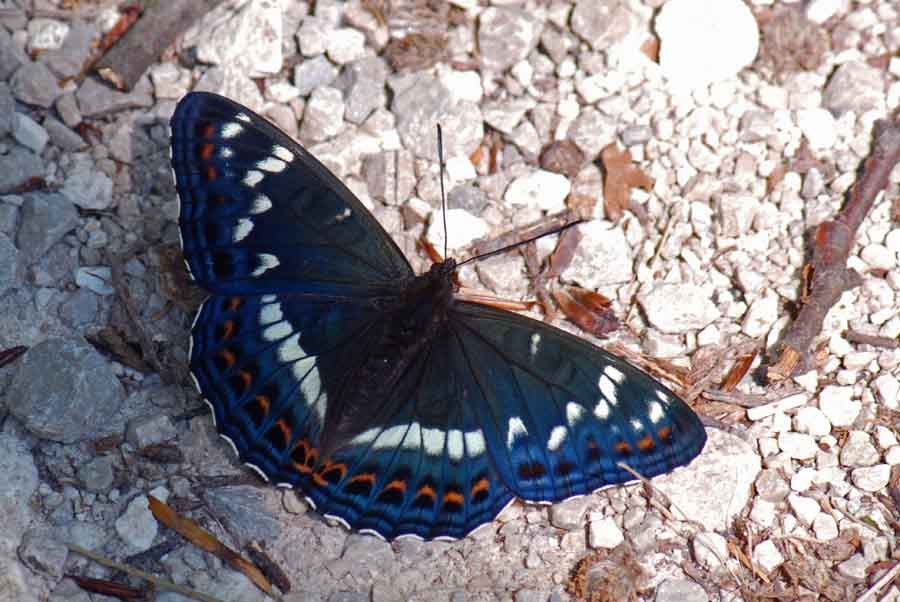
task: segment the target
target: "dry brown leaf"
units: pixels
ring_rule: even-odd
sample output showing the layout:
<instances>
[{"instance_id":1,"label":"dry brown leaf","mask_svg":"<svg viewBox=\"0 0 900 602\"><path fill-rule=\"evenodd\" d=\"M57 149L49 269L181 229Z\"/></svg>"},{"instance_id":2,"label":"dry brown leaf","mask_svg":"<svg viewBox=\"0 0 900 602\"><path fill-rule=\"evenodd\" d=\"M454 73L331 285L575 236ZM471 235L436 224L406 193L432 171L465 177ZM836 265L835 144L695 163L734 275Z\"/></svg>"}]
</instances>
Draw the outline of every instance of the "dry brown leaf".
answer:
<instances>
[{"instance_id":1,"label":"dry brown leaf","mask_svg":"<svg viewBox=\"0 0 900 602\"><path fill-rule=\"evenodd\" d=\"M135 588L119 583L103 579L99 579L69 574L68 578L72 579L82 590L93 593L101 594L105 597L117 598L121 600L133 601L145 600L148 592L143 588Z\"/></svg>"},{"instance_id":2,"label":"dry brown leaf","mask_svg":"<svg viewBox=\"0 0 900 602\"><path fill-rule=\"evenodd\" d=\"M599 337L603 337L619 328L619 322L610 306L610 301L601 294L577 287L569 287L564 290L553 290L552 295L559 306L568 319L579 326L583 330Z\"/></svg>"},{"instance_id":3,"label":"dry brown leaf","mask_svg":"<svg viewBox=\"0 0 900 602\"><path fill-rule=\"evenodd\" d=\"M546 170L568 176L571 180L575 178L585 161L585 155L574 142L568 139L556 141L544 147L541 152L539 160L540 166Z\"/></svg>"},{"instance_id":4,"label":"dry brown leaf","mask_svg":"<svg viewBox=\"0 0 900 602\"><path fill-rule=\"evenodd\" d=\"M233 568L241 572L262 591L270 595L275 594L271 584L257 567L223 544L213 535L189 519L181 516L169 506L152 495L148 495L149 507L157 521L172 529L201 549L213 554Z\"/></svg>"},{"instance_id":5,"label":"dry brown leaf","mask_svg":"<svg viewBox=\"0 0 900 602\"><path fill-rule=\"evenodd\" d=\"M606 171L604 185L605 208L607 217L612 221L618 221L622 216L629 203L631 189L637 187L648 191L653 188L654 180L643 171L640 167L633 163L630 153L627 149L619 150L616 144L612 143L602 150L600 156Z\"/></svg>"},{"instance_id":6,"label":"dry brown leaf","mask_svg":"<svg viewBox=\"0 0 900 602\"><path fill-rule=\"evenodd\" d=\"M623 544L612 550L595 552L580 560L576 566L566 587L567 591L580 601L591 602L625 602L636 600L639 592L645 589L646 573L637 561L632 550L628 544Z\"/></svg>"}]
</instances>

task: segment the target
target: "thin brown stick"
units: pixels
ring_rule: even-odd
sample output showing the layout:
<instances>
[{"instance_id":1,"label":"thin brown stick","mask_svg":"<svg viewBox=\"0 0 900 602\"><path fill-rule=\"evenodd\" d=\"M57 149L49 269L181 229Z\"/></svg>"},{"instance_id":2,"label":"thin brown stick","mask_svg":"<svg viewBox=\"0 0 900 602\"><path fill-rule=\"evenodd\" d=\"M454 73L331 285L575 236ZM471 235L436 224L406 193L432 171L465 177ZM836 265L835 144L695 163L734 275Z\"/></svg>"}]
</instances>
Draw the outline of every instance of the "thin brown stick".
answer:
<instances>
[{"instance_id":1,"label":"thin brown stick","mask_svg":"<svg viewBox=\"0 0 900 602\"><path fill-rule=\"evenodd\" d=\"M860 285L862 280L857 272L845 266L860 224L871 209L879 193L887 187L890 172L900 160L900 122L881 120L875 123L873 151L863 164L860 177L851 189L846 203L836 217L819 225L813 241L812 260L804 269L806 289L798 315L782 339L777 360L768 370L768 378L773 381L786 380L798 367L807 368L810 364L810 351L823 323L826 314L844 292Z\"/></svg>"},{"instance_id":2,"label":"thin brown stick","mask_svg":"<svg viewBox=\"0 0 900 602\"><path fill-rule=\"evenodd\" d=\"M801 393L805 390L798 387L797 388L783 389L768 392L764 394L756 394L744 393L737 391L727 391L708 388L703 390L701 396L706 399L735 405L744 408L753 408L776 402L796 394Z\"/></svg>"},{"instance_id":3,"label":"thin brown stick","mask_svg":"<svg viewBox=\"0 0 900 602\"><path fill-rule=\"evenodd\" d=\"M245 559L241 555L224 544L211 533L190 520L178 514L174 509L152 495L148 495L149 509L157 521L175 531L199 548L213 554L235 570L240 571L259 589L274 599L280 600L273 590L272 585L262 572L253 564Z\"/></svg>"},{"instance_id":4,"label":"thin brown stick","mask_svg":"<svg viewBox=\"0 0 900 602\"><path fill-rule=\"evenodd\" d=\"M176 592L184 596L203 602L224 602L222 599L195 591L176 584L164 579L159 578L153 575L99 555L91 551L74 544L68 543L66 545L70 551L86 557L100 564L145 580L153 584L156 589Z\"/></svg>"},{"instance_id":5,"label":"thin brown stick","mask_svg":"<svg viewBox=\"0 0 900 602\"><path fill-rule=\"evenodd\" d=\"M156 351L156 347L146 330L125 281L124 266L126 261L124 258L134 255L127 251L111 263L111 284L121 302L127 317L135 327L135 333L138 339L142 354L142 359L155 371L160 375L166 384L170 384L172 379L164 370L163 364Z\"/></svg>"},{"instance_id":6,"label":"thin brown stick","mask_svg":"<svg viewBox=\"0 0 900 602\"><path fill-rule=\"evenodd\" d=\"M495 238L484 238L476 240L457 255L461 257L472 257L478 255L483 255L528 239L536 238L544 234L557 230L566 225L586 218L583 211L571 209L566 209L557 213L548 215L533 223L525 226L514 228Z\"/></svg>"},{"instance_id":7,"label":"thin brown stick","mask_svg":"<svg viewBox=\"0 0 900 602\"><path fill-rule=\"evenodd\" d=\"M0 349L0 367L6 366L25 354L28 348L24 346L16 346L8 349Z\"/></svg>"},{"instance_id":8,"label":"thin brown stick","mask_svg":"<svg viewBox=\"0 0 900 602\"><path fill-rule=\"evenodd\" d=\"M850 342L869 345L874 347L878 347L890 349L897 349L900 345L897 340L893 338L871 335L851 330L846 330L843 337Z\"/></svg>"},{"instance_id":9,"label":"thin brown stick","mask_svg":"<svg viewBox=\"0 0 900 602\"><path fill-rule=\"evenodd\" d=\"M547 282L538 257L536 244L533 242L525 245L520 249L521 254L525 262L526 269L531 280L533 289L536 297L543 311L545 321L552 322L556 316L555 311L548 292Z\"/></svg>"},{"instance_id":10,"label":"thin brown stick","mask_svg":"<svg viewBox=\"0 0 900 602\"><path fill-rule=\"evenodd\" d=\"M101 77L121 90L129 91L152 63L157 61L161 53L184 31L199 18L220 4L224 0L145 0L143 15L98 62L95 68Z\"/></svg>"}]
</instances>

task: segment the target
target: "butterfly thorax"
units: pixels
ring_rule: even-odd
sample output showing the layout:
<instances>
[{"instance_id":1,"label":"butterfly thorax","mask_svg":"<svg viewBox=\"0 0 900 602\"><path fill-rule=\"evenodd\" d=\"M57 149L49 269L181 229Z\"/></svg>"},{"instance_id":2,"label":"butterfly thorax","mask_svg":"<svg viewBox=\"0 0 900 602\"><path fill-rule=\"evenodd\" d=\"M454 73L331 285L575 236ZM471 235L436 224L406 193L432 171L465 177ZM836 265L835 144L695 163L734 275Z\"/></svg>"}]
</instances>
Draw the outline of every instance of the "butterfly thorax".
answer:
<instances>
[{"instance_id":1,"label":"butterfly thorax","mask_svg":"<svg viewBox=\"0 0 900 602\"><path fill-rule=\"evenodd\" d=\"M390 404L391 394L414 362L429 351L432 342L441 336L446 326L449 310L453 303L454 286L452 277L456 267L455 260L449 259L442 262L433 264L429 271L412 279L393 300L383 306L384 318L375 326L368 343L369 353L356 369L355 378L347 379L349 384L341 391L340 398L330 405L329 411L337 415L333 421L327 420L328 426L323 433L322 447L334 449L377 421L388 419L393 413Z\"/></svg>"}]
</instances>

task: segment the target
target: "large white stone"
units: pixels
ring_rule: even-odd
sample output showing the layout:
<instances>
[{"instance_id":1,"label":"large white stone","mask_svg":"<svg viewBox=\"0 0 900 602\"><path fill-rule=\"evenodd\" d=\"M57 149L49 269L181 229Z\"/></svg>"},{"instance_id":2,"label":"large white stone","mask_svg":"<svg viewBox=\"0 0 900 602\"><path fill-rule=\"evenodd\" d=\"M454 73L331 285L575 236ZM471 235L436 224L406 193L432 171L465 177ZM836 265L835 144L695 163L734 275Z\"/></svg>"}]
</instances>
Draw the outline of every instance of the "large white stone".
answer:
<instances>
[{"instance_id":1,"label":"large white stone","mask_svg":"<svg viewBox=\"0 0 900 602\"><path fill-rule=\"evenodd\" d=\"M489 227L485 221L462 209L450 209L446 211L447 225L447 245L448 251L463 248L476 239L483 237L489 232ZM444 243L444 229L443 220L439 212L433 212L431 220L426 233L426 238L439 252L443 253Z\"/></svg>"},{"instance_id":2,"label":"large white stone","mask_svg":"<svg viewBox=\"0 0 900 602\"><path fill-rule=\"evenodd\" d=\"M853 484L860 489L867 492L873 492L880 491L886 487L890 479L891 467L886 464L880 464L875 466L857 468L853 470L851 476Z\"/></svg>"},{"instance_id":3,"label":"large white stone","mask_svg":"<svg viewBox=\"0 0 900 602\"><path fill-rule=\"evenodd\" d=\"M589 546L593 548L601 548L610 549L614 548L624 541L624 535L612 517L602 517L601 513L593 512L589 516L590 523L589 530Z\"/></svg>"},{"instance_id":4,"label":"large white stone","mask_svg":"<svg viewBox=\"0 0 900 602\"><path fill-rule=\"evenodd\" d=\"M197 55L201 62L219 65L239 64L247 68L251 77L257 77L278 73L283 65L282 42L283 18L280 0L255 0L243 4L240 9L218 23L207 23L207 27L198 27L200 34L197 44Z\"/></svg>"},{"instance_id":5,"label":"large white stone","mask_svg":"<svg viewBox=\"0 0 900 602\"><path fill-rule=\"evenodd\" d=\"M764 573L768 574L783 563L785 559L772 540L765 540L755 547L753 554L753 561L762 569Z\"/></svg>"},{"instance_id":6,"label":"large white stone","mask_svg":"<svg viewBox=\"0 0 900 602\"><path fill-rule=\"evenodd\" d=\"M672 85L679 88L696 88L734 77L755 59L759 46L759 30L756 21L747 5L742 0L671 0L665 3L656 19L656 30L660 37L660 66Z\"/></svg>"},{"instance_id":7,"label":"large white stone","mask_svg":"<svg viewBox=\"0 0 900 602\"><path fill-rule=\"evenodd\" d=\"M860 401L852 399L853 388L848 386L844 387L829 385L822 390L819 399L819 407L829 420L832 425L838 427L845 427L851 425L861 410L862 405Z\"/></svg>"},{"instance_id":8,"label":"large white stone","mask_svg":"<svg viewBox=\"0 0 900 602\"><path fill-rule=\"evenodd\" d=\"M596 289L602 286L627 282L633 277L632 252L621 225L613 226L608 222L601 220L593 220L587 223L577 226L582 233L583 237L577 248L572 262L562 273L563 280L575 283L585 288Z\"/></svg>"},{"instance_id":9,"label":"large white stone","mask_svg":"<svg viewBox=\"0 0 900 602\"><path fill-rule=\"evenodd\" d=\"M676 334L702 329L722 315L710 299L708 290L693 284L661 283L642 295L638 298L653 326L665 333Z\"/></svg>"}]
</instances>

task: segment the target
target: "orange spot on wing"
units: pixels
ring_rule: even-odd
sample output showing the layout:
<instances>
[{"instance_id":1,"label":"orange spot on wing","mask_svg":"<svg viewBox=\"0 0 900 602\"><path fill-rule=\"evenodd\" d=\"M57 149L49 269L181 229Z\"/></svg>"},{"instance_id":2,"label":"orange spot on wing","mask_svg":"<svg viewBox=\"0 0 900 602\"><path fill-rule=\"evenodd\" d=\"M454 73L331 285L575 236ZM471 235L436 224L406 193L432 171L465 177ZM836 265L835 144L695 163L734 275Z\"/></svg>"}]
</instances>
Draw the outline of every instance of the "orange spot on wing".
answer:
<instances>
[{"instance_id":1,"label":"orange spot on wing","mask_svg":"<svg viewBox=\"0 0 900 602\"><path fill-rule=\"evenodd\" d=\"M655 443L653 439L650 435L646 435L646 436L639 440L637 444L639 450L643 452L649 452L655 450Z\"/></svg>"},{"instance_id":2,"label":"orange spot on wing","mask_svg":"<svg viewBox=\"0 0 900 602\"><path fill-rule=\"evenodd\" d=\"M242 381L244 386L245 390L249 389L252 384L253 380L253 376L250 372L246 370L241 369L237 372Z\"/></svg>"},{"instance_id":3,"label":"orange spot on wing","mask_svg":"<svg viewBox=\"0 0 900 602\"><path fill-rule=\"evenodd\" d=\"M223 324L223 328L222 339L225 340L229 339L234 333L235 329L235 324L233 320L226 320Z\"/></svg>"},{"instance_id":4,"label":"orange spot on wing","mask_svg":"<svg viewBox=\"0 0 900 602\"><path fill-rule=\"evenodd\" d=\"M318 471L319 474L324 475L331 472L337 471L339 474L338 481L344 478L347 472L347 465L341 462L334 462L327 458Z\"/></svg>"},{"instance_id":5,"label":"orange spot on wing","mask_svg":"<svg viewBox=\"0 0 900 602\"><path fill-rule=\"evenodd\" d=\"M242 303L242 297L229 297L226 308L230 311L237 311L240 307ZM224 198L223 201L224 203Z\"/></svg>"},{"instance_id":6,"label":"orange spot on wing","mask_svg":"<svg viewBox=\"0 0 900 602\"><path fill-rule=\"evenodd\" d=\"M306 470L301 472L311 473L317 463L318 459L318 450L315 448L310 448L305 460L304 465Z\"/></svg>"},{"instance_id":7,"label":"orange spot on wing","mask_svg":"<svg viewBox=\"0 0 900 602\"><path fill-rule=\"evenodd\" d=\"M671 440L673 432L671 426L665 426L657 431L657 435L662 441L667 443Z\"/></svg>"},{"instance_id":8,"label":"orange spot on wing","mask_svg":"<svg viewBox=\"0 0 900 602\"><path fill-rule=\"evenodd\" d=\"M311 450L305 441L300 443L304 451L304 457L302 462L294 461L293 465L295 469L302 474L311 474L315 465L318 454L316 449L312 448Z\"/></svg>"},{"instance_id":9,"label":"orange spot on wing","mask_svg":"<svg viewBox=\"0 0 900 602\"><path fill-rule=\"evenodd\" d=\"M631 447L627 442L621 441L617 443L616 442L615 447L616 451L623 455L627 455L631 453Z\"/></svg>"},{"instance_id":10,"label":"orange spot on wing","mask_svg":"<svg viewBox=\"0 0 900 602\"><path fill-rule=\"evenodd\" d=\"M293 450L291 453L294 469L303 474L308 474L312 472L310 460L310 456L314 451L305 439L301 439L296 442ZM297 457L298 453L302 454L301 458Z\"/></svg>"},{"instance_id":11,"label":"orange spot on wing","mask_svg":"<svg viewBox=\"0 0 900 602\"><path fill-rule=\"evenodd\" d=\"M461 506L464 504L464 497L460 493L453 491L449 491L444 494L443 502L446 506L446 504L457 504Z\"/></svg>"},{"instance_id":12,"label":"orange spot on wing","mask_svg":"<svg viewBox=\"0 0 900 602\"><path fill-rule=\"evenodd\" d=\"M207 181L214 181L217 177L217 173L216 168L210 165L206 167L205 175Z\"/></svg>"},{"instance_id":13,"label":"orange spot on wing","mask_svg":"<svg viewBox=\"0 0 900 602\"><path fill-rule=\"evenodd\" d=\"M284 438L285 442L290 442L291 438L292 432L288 424L284 419L280 419L274 424L281 432Z\"/></svg>"},{"instance_id":14,"label":"orange spot on wing","mask_svg":"<svg viewBox=\"0 0 900 602\"><path fill-rule=\"evenodd\" d=\"M228 349L223 349L218 352L218 356L222 358L226 363L229 368L235 365L236 361L236 358L233 352Z\"/></svg>"},{"instance_id":15,"label":"orange spot on wing","mask_svg":"<svg viewBox=\"0 0 900 602\"><path fill-rule=\"evenodd\" d=\"M416 497L421 497L423 496L431 498L432 500L436 499L437 495L435 489L427 484L422 486L417 490Z\"/></svg>"},{"instance_id":16,"label":"orange spot on wing","mask_svg":"<svg viewBox=\"0 0 900 602\"><path fill-rule=\"evenodd\" d=\"M595 461L600 459L601 453L595 441L589 439L588 444L588 458Z\"/></svg>"},{"instance_id":17,"label":"orange spot on wing","mask_svg":"<svg viewBox=\"0 0 900 602\"><path fill-rule=\"evenodd\" d=\"M369 485L374 485L376 479L375 474L371 473L363 473L353 476L347 483L363 482L371 484Z\"/></svg>"},{"instance_id":18,"label":"orange spot on wing","mask_svg":"<svg viewBox=\"0 0 900 602\"><path fill-rule=\"evenodd\" d=\"M390 490L392 489L400 491L401 493L406 491L407 485L405 480L395 479L390 482L385 486L384 491Z\"/></svg>"},{"instance_id":19,"label":"orange spot on wing","mask_svg":"<svg viewBox=\"0 0 900 602\"><path fill-rule=\"evenodd\" d=\"M205 161L209 161L212 157L215 148L213 144L207 143L202 145L201 146L199 152L200 158Z\"/></svg>"},{"instance_id":20,"label":"orange spot on wing","mask_svg":"<svg viewBox=\"0 0 900 602\"><path fill-rule=\"evenodd\" d=\"M258 404L263 414L268 414L270 406L270 401L268 397L263 395L256 395L254 399Z\"/></svg>"},{"instance_id":21,"label":"orange spot on wing","mask_svg":"<svg viewBox=\"0 0 900 602\"><path fill-rule=\"evenodd\" d=\"M483 492L489 492L489 481L485 478L481 478L472 486L470 494L471 497L475 497L478 493Z\"/></svg>"},{"instance_id":22,"label":"orange spot on wing","mask_svg":"<svg viewBox=\"0 0 900 602\"><path fill-rule=\"evenodd\" d=\"M214 125L210 123L202 123L200 130L200 136L204 138L212 138L215 134L216 129Z\"/></svg>"}]
</instances>

